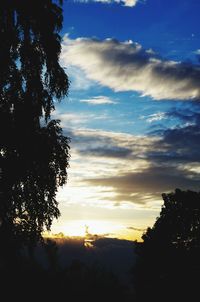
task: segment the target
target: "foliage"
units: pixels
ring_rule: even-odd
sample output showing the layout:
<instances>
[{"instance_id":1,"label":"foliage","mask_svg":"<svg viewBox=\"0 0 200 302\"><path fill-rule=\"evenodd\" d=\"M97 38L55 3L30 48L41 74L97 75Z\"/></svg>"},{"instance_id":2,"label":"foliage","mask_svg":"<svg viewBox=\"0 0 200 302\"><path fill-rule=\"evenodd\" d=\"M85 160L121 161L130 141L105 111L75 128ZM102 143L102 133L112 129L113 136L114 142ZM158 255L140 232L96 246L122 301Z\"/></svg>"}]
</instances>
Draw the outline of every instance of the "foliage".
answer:
<instances>
[{"instance_id":1,"label":"foliage","mask_svg":"<svg viewBox=\"0 0 200 302\"><path fill-rule=\"evenodd\" d=\"M4 241L5 245L18 242L33 244L41 237L41 233L45 228L49 230L53 219L60 215L56 198L57 188L66 182L69 157L69 139L63 135L58 120L51 120L51 113L54 108L55 99L59 101L68 93L68 78L58 61L61 49L61 39L59 32L62 27L62 15L61 0L58 4L50 0L37 1L33 0L27 1L13 1L0 1L0 38L1 42L0 57L0 159L1 176L0 205L0 238Z\"/></svg>"},{"instance_id":2,"label":"foliage","mask_svg":"<svg viewBox=\"0 0 200 302\"><path fill-rule=\"evenodd\" d=\"M189 249L200 246L200 193L191 191L182 191L176 188L175 193L163 194L164 205L162 207L160 215L152 228L148 228L146 232L142 238L144 241L145 245L151 244L154 242L160 245L165 246L170 246L176 248L182 248Z\"/></svg>"},{"instance_id":3,"label":"foliage","mask_svg":"<svg viewBox=\"0 0 200 302\"><path fill-rule=\"evenodd\" d=\"M143 243L138 244L137 252L140 257L135 273L135 279L138 296L143 301L149 299L168 301L173 297L179 299L186 297L190 300L196 292L197 288L196 286L200 271L200 262L199 258L200 246L200 192L184 191L177 189L173 193L163 194L164 205L162 207L160 214L152 228L148 228L143 235Z\"/></svg>"}]
</instances>

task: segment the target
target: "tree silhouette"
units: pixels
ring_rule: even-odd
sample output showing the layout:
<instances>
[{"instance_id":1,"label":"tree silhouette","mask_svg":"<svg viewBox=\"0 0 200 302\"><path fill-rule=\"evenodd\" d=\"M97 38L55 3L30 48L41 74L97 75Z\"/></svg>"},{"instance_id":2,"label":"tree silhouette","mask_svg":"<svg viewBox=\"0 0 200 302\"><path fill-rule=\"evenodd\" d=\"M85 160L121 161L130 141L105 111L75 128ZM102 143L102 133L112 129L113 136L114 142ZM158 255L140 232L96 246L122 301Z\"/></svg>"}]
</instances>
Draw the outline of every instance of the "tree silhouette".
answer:
<instances>
[{"instance_id":1,"label":"tree silhouette","mask_svg":"<svg viewBox=\"0 0 200 302\"><path fill-rule=\"evenodd\" d=\"M51 120L51 113L54 108L54 100L60 101L68 92L68 79L63 69L59 64L59 56L61 49L61 39L59 32L62 27L62 1L57 2L50 0L34 1L13 1L0 1L0 38L1 42L0 55L0 158L1 187L0 192L0 239L6 253L12 247L19 243L28 244L34 244L40 237L44 229L50 230L53 219L60 215L56 198L57 188L66 183L69 157L69 139L62 134L62 130L59 124L59 120Z\"/></svg>"},{"instance_id":2,"label":"tree silhouette","mask_svg":"<svg viewBox=\"0 0 200 302\"><path fill-rule=\"evenodd\" d=\"M177 189L173 193L163 194L164 205L162 207L160 214L152 228L148 228L143 235L143 243L138 244L137 252L140 257L135 273L135 278L138 300L145 301L147 298L151 300L168 301L173 298L179 300L186 298L193 301L193 299L197 293L198 287L197 283L199 279L200 269L200 261L199 257L200 251L200 192L184 191Z\"/></svg>"}]
</instances>

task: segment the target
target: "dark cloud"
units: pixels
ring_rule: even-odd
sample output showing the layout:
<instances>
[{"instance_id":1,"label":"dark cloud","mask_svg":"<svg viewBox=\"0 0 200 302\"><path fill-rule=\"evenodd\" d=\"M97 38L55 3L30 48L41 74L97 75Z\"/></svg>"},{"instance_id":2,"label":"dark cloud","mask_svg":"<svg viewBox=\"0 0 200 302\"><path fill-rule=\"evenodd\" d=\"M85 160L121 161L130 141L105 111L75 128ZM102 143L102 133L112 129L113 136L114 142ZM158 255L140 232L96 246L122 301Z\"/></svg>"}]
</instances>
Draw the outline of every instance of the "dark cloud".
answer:
<instances>
[{"instance_id":1,"label":"dark cloud","mask_svg":"<svg viewBox=\"0 0 200 302\"><path fill-rule=\"evenodd\" d=\"M200 181L200 176L193 172L188 173L188 171L181 170L173 166L169 167L164 167L160 166L156 167L152 166L139 173L129 173L122 175L102 178L98 178L85 180L85 182L91 185L96 186L112 187L117 194L117 195L108 199L112 199L116 201L128 201L136 203L146 204L148 200L152 201L152 197L160 196L163 192L167 192L173 190L174 188L187 189L198 190ZM138 193L136 195L133 193Z\"/></svg>"},{"instance_id":2,"label":"dark cloud","mask_svg":"<svg viewBox=\"0 0 200 302\"><path fill-rule=\"evenodd\" d=\"M196 113L186 116L181 113L170 113L168 114L181 118L185 121L187 125L170 129L164 129L160 128L159 131L155 130L152 134L162 136L158 140L145 142L143 138L144 145L141 144L141 139L134 139L126 144L126 138L122 139L118 139L101 134L79 133L76 134L72 132L67 134L72 138L72 145L80 155L95 157L119 158L122 159L130 159L134 160L142 158L146 158L150 163L157 164L173 162L178 164L183 163L188 163L200 160L200 154L199 150L200 146L200 142L199 138L200 134L200 125L196 121L200 118L200 114ZM123 142L127 146L120 146Z\"/></svg>"},{"instance_id":3,"label":"dark cloud","mask_svg":"<svg viewBox=\"0 0 200 302\"><path fill-rule=\"evenodd\" d=\"M187 123L191 123L200 124L200 104L198 101L196 104L193 102L189 105L185 107L187 108L173 108L167 113L165 114L170 118L177 118L179 121Z\"/></svg>"},{"instance_id":4,"label":"dark cloud","mask_svg":"<svg viewBox=\"0 0 200 302\"><path fill-rule=\"evenodd\" d=\"M194 105L190 108L176 110L178 109L171 110L167 115L172 118L178 119L180 125L170 129L160 129L159 134L162 135L160 141L156 142L157 147L163 146L163 150L160 152L149 152L148 156L150 160L158 162L163 161L167 162L172 161L179 163L185 164L189 164L200 160L200 152L199 154L200 142L199 138L200 136L200 106ZM153 134L158 134L156 130Z\"/></svg>"},{"instance_id":5,"label":"dark cloud","mask_svg":"<svg viewBox=\"0 0 200 302\"><path fill-rule=\"evenodd\" d=\"M200 155L199 151L200 145L200 127L197 125L190 125L183 128L179 128L167 130L164 133L164 139L163 137L164 142L168 144L168 149L172 149L176 150L176 154L180 154L180 158L183 158L188 161L199 161L200 159Z\"/></svg>"},{"instance_id":6,"label":"dark cloud","mask_svg":"<svg viewBox=\"0 0 200 302\"><path fill-rule=\"evenodd\" d=\"M133 227L127 227L127 229L141 232L144 232L146 229L139 228Z\"/></svg>"},{"instance_id":7,"label":"dark cloud","mask_svg":"<svg viewBox=\"0 0 200 302\"><path fill-rule=\"evenodd\" d=\"M119 158L124 159L131 158L135 155L136 151L135 149L139 146L136 138L129 146L126 142L126 139L121 136L115 136L108 132L102 132L100 131L98 132L86 130L84 131L76 131L78 132L70 131L66 131L66 135L70 137L72 145L80 155L95 157ZM121 143L125 143L127 146L120 146Z\"/></svg>"},{"instance_id":8,"label":"dark cloud","mask_svg":"<svg viewBox=\"0 0 200 302\"><path fill-rule=\"evenodd\" d=\"M89 148L83 151L86 154L84 155L93 156L103 157L112 158L126 158L131 156L133 151L133 150L127 148L123 148L118 146L110 146L112 147L106 146L101 146L103 147L95 148Z\"/></svg>"}]
</instances>

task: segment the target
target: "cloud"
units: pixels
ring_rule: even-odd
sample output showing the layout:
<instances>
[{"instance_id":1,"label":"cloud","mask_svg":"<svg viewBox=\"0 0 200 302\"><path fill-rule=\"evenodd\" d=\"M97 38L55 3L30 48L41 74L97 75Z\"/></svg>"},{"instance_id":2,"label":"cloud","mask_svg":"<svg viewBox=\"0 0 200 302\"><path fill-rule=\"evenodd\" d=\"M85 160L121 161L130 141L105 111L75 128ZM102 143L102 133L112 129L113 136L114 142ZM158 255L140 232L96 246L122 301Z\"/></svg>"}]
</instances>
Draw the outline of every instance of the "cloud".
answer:
<instances>
[{"instance_id":1,"label":"cloud","mask_svg":"<svg viewBox=\"0 0 200 302\"><path fill-rule=\"evenodd\" d=\"M68 133L71 131L69 130L75 128L78 130L79 126L80 128L84 126L85 126L90 123L101 120L107 120L107 118L108 118L106 114L96 114L89 112L76 112L78 113L70 112L64 113L58 110L56 110L52 113L52 117L55 119L59 119L61 122L61 126L68 129Z\"/></svg>"},{"instance_id":2,"label":"cloud","mask_svg":"<svg viewBox=\"0 0 200 302\"><path fill-rule=\"evenodd\" d=\"M188 105L185 109L182 105L182 107L181 109L177 108L173 108L168 112L164 115L167 117L171 118L175 118L180 122L178 123L183 122L189 124L193 124L200 125L200 109L198 101L195 105L194 103Z\"/></svg>"},{"instance_id":3,"label":"cloud","mask_svg":"<svg viewBox=\"0 0 200 302\"><path fill-rule=\"evenodd\" d=\"M105 146L101 146L97 148L89 148L86 150L86 154L90 156L103 157L110 158L114 158L121 159L129 157L132 153L132 150L128 148L125 148L117 146L110 146L112 147Z\"/></svg>"},{"instance_id":4,"label":"cloud","mask_svg":"<svg viewBox=\"0 0 200 302\"><path fill-rule=\"evenodd\" d=\"M173 145L174 152L175 150L174 155L177 154L180 158L183 162L183 160L187 161L191 160L194 161L198 161L200 160L200 156L199 152L200 144L199 140L200 134L200 127L197 125L189 125L182 128L169 129L165 131L164 132L164 136L163 140L166 145L167 143L167 150L171 150Z\"/></svg>"},{"instance_id":5,"label":"cloud","mask_svg":"<svg viewBox=\"0 0 200 302\"><path fill-rule=\"evenodd\" d=\"M163 136L138 136L122 133L115 133L97 130L85 130L83 129L71 134L77 154L78 158L85 158L84 171L90 170L88 175L85 171L83 177L79 179L79 186L92 188L98 192L96 200L103 200L108 204L109 202L114 205L122 205L128 203L134 204L138 207L146 207L153 208L162 202L161 194L164 192L170 192L176 188L198 190L200 178L200 157L199 153L200 145L199 137L200 133L200 126L197 125L200 118L200 113L196 112L187 108L187 110L175 110L165 115L181 120L184 124L178 127L161 131ZM81 172L79 164L79 173Z\"/></svg>"},{"instance_id":6,"label":"cloud","mask_svg":"<svg viewBox=\"0 0 200 302\"><path fill-rule=\"evenodd\" d=\"M79 0L79 2L85 3L94 2L98 2L106 4L116 3L121 4L127 7L133 7L140 1L138 0Z\"/></svg>"},{"instance_id":7,"label":"cloud","mask_svg":"<svg viewBox=\"0 0 200 302\"><path fill-rule=\"evenodd\" d=\"M165 163L170 161L179 164L189 164L200 161L199 149L200 147L199 135L200 137L200 110L198 102L195 106L194 103L192 106L180 109L181 108L171 110L170 112L166 113L166 116L177 121L177 125L172 128L166 129L160 129L159 132L162 136L160 140L155 143L159 146L163 146L163 150L155 151L149 154L149 160L156 160L158 164L158 162L164 161ZM157 134L157 131L154 132Z\"/></svg>"},{"instance_id":8,"label":"cloud","mask_svg":"<svg viewBox=\"0 0 200 302\"><path fill-rule=\"evenodd\" d=\"M76 113L58 114L62 121L63 130L71 139L71 155L69 174L69 182L63 200L68 200L68 202L105 208L116 208L116 205L122 208L159 209L162 202L161 193L172 191L176 188L184 189L199 190L200 174L200 155L199 151L200 147L200 110L198 102L187 102L181 109L179 105L169 112L165 113L166 118L173 121L173 128L169 129L161 128L148 136L141 136L133 135L121 132L112 132L95 129L84 129L88 119L104 118L100 116ZM149 119L156 119L162 117L162 113L159 112L153 115L143 117Z\"/></svg>"},{"instance_id":9,"label":"cloud","mask_svg":"<svg viewBox=\"0 0 200 302\"><path fill-rule=\"evenodd\" d=\"M152 166L140 172L134 173L129 172L119 175L108 177L92 179L85 180L86 183L95 186L112 187L118 195L111 197L111 201L113 199L117 202L123 201L124 202L130 202L142 204L148 204L148 202L152 202L154 197L155 201L164 192L169 192L176 188L184 188L182 189L190 188L198 191L199 185L200 177L196 178L196 174L191 172L189 173L178 169L172 166L168 167L164 167L160 166L156 167Z\"/></svg>"},{"instance_id":10,"label":"cloud","mask_svg":"<svg viewBox=\"0 0 200 302\"><path fill-rule=\"evenodd\" d=\"M123 91L136 91L143 96L149 96L156 100L170 99L175 100L199 99L200 95L200 66L189 63L180 62L165 60L157 55L151 50L145 50L141 45L130 40L125 42L120 42L116 40L112 39L101 40L84 38L71 39L65 35L62 46L61 61L63 65L70 66L75 66L81 69L89 79L97 82L101 85L106 86L112 89L116 92Z\"/></svg>"},{"instance_id":11,"label":"cloud","mask_svg":"<svg viewBox=\"0 0 200 302\"><path fill-rule=\"evenodd\" d=\"M127 227L127 229L141 232L143 232L147 229L142 228L144 229L140 228L132 227Z\"/></svg>"},{"instance_id":12,"label":"cloud","mask_svg":"<svg viewBox=\"0 0 200 302\"><path fill-rule=\"evenodd\" d=\"M107 208L112 208L119 204L121 208L133 207L133 205L137 205L139 207L147 202L147 196L142 198L146 200L143 204L139 199L139 197L133 198L138 192L133 190L127 194L116 190L114 186L98 183L97 179L111 178L117 175L121 176L127 173L138 173L146 169L149 164L144 156L145 151L151 146L153 150L152 141L156 141L155 137L151 138L131 135L124 133L116 133L97 130L82 129L76 130L70 129L72 130L66 134L71 137L71 155L70 168L68 172L69 178L68 185L63 197L59 195L59 199L66 200L72 203L81 203L83 205Z\"/></svg>"},{"instance_id":13,"label":"cloud","mask_svg":"<svg viewBox=\"0 0 200 302\"><path fill-rule=\"evenodd\" d=\"M160 121L164 119L166 119L166 113L162 112L158 112L147 116L141 116L141 119L145 119L147 122L151 123L156 121Z\"/></svg>"},{"instance_id":14,"label":"cloud","mask_svg":"<svg viewBox=\"0 0 200 302\"><path fill-rule=\"evenodd\" d=\"M109 97L105 96L98 96L88 99L84 99L80 100L80 102L87 103L93 105L111 104L117 104L117 102L110 99Z\"/></svg>"},{"instance_id":15,"label":"cloud","mask_svg":"<svg viewBox=\"0 0 200 302\"><path fill-rule=\"evenodd\" d=\"M70 84L70 91L84 90L88 90L89 89L95 85L95 83L87 78L84 73L80 68L71 65L70 67L69 65L66 71L69 76Z\"/></svg>"},{"instance_id":16,"label":"cloud","mask_svg":"<svg viewBox=\"0 0 200 302\"><path fill-rule=\"evenodd\" d=\"M195 54L200 55L200 49L196 49L198 50L194 51Z\"/></svg>"},{"instance_id":17,"label":"cloud","mask_svg":"<svg viewBox=\"0 0 200 302\"><path fill-rule=\"evenodd\" d=\"M155 143L159 141L158 137L137 136L125 133L121 133L104 131L100 130L84 129L80 129L75 131L67 132L67 135L72 138L72 142L76 148L77 152L86 157L93 158L91 157L105 158L127 160L134 160L135 163L138 160L140 160L140 170L143 166L142 162L145 162L145 152L150 149L155 151L157 150L157 144ZM156 145L156 149L154 150L154 144ZM128 169L128 167L125 168Z\"/></svg>"}]
</instances>

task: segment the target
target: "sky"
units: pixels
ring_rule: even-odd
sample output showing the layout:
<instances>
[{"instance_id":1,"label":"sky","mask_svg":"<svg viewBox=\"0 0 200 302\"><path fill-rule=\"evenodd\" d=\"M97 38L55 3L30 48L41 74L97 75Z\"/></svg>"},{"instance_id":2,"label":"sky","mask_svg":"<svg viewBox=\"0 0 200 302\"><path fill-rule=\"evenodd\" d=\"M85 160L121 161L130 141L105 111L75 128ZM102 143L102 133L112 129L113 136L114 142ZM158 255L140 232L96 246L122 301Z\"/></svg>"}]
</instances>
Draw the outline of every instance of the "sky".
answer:
<instances>
[{"instance_id":1,"label":"sky","mask_svg":"<svg viewBox=\"0 0 200 302\"><path fill-rule=\"evenodd\" d=\"M172 192L177 188L185 190L199 190L200 170L199 160L200 108L199 102L200 96L200 43L199 22L200 0L109 0L74 0L64 1L63 10L62 49L60 61L70 80L69 95L60 103L55 104L56 110L52 113L53 118L60 119L64 134L71 138L70 162L67 185L59 189L57 196L61 217L53 223L52 232L57 233L62 232L66 235L77 236L84 235L86 225L90 232L106 236L140 241L145 228L153 225L160 212L162 204L162 193Z\"/></svg>"}]
</instances>

